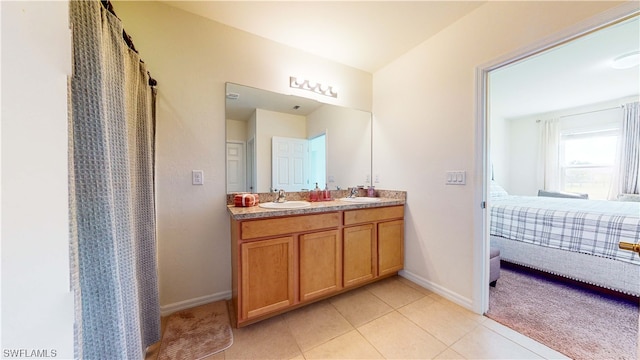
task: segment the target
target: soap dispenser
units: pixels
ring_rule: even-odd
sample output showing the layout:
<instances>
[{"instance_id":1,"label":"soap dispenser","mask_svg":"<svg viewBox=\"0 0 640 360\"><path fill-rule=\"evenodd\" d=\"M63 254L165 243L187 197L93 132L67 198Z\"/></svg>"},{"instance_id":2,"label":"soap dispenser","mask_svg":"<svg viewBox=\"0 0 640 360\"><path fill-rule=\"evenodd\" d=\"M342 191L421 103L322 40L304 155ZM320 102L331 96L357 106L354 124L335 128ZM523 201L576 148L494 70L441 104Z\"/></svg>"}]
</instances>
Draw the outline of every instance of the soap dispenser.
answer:
<instances>
[{"instance_id":1,"label":"soap dispenser","mask_svg":"<svg viewBox=\"0 0 640 360\"><path fill-rule=\"evenodd\" d=\"M310 192L310 201L314 202L315 201L319 201L320 199L320 194L321 196L320 190L318 186L318 183L316 183L315 189Z\"/></svg>"},{"instance_id":2,"label":"soap dispenser","mask_svg":"<svg viewBox=\"0 0 640 360\"><path fill-rule=\"evenodd\" d=\"M325 184L325 188L323 192L323 200L328 201L332 200L331 199L331 195L328 186L328 184Z\"/></svg>"}]
</instances>

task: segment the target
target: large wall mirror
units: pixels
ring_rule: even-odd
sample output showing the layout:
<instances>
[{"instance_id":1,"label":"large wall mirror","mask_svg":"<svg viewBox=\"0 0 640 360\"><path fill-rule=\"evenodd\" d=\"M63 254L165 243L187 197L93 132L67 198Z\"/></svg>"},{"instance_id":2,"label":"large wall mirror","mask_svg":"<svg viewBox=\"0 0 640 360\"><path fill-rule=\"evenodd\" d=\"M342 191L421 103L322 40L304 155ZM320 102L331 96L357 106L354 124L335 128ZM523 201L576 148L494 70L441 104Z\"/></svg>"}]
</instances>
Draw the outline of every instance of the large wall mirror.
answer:
<instances>
[{"instance_id":1,"label":"large wall mirror","mask_svg":"<svg viewBox=\"0 0 640 360\"><path fill-rule=\"evenodd\" d=\"M326 104L311 99L289 95L285 95L232 83L226 83L226 161L227 193L240 192L269 192L279 188L288 191L302 191L315 188L316 184L323 189L327 187L332 190L360 185L369 185L371 178L371 162L372 146L371 142L372 116L369 112Z\"/></svg>"}]
</instances>

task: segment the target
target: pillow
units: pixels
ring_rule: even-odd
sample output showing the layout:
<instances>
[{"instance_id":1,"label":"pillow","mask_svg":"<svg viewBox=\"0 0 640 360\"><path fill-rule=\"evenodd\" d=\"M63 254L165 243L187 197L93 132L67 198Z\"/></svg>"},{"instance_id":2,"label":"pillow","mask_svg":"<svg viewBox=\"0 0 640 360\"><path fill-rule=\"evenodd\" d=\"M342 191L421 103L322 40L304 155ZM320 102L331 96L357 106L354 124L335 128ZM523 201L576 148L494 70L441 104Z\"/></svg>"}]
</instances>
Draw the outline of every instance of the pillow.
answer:
<instances>
[{"instance_id":1,"label":"pillow","mask_svg":"<svg viewBox=\"0 0 640 360\"><path fill-rule=\"evenodd\" d=\"M496 182L493 180L491 180L490 187L490 198L493 199L497 199L504 198L508 197L508 194L505 189Z\"/></svg>"},{"instance_id":2,"label":"pillow","mask_svg":"<svg viewBox=\"0 0 640 360\"><path fill-rule=\"evenodd\" d=\"M548 197L563 198L584 199L588 199L588 194L572 193L568 192L552 191L539 190L538 192L538 196L541 197Z\"/></svg>"},{"instance_id":3,"label":"pillow","mask_svg":"<svg viewBox=\"0 0 640 360\"><path fill-rule=\"evenodd\" d=\"M640 194L622 194L618 195L618 201L638 202L640 202Z\"/></svg>"}]
</instances>

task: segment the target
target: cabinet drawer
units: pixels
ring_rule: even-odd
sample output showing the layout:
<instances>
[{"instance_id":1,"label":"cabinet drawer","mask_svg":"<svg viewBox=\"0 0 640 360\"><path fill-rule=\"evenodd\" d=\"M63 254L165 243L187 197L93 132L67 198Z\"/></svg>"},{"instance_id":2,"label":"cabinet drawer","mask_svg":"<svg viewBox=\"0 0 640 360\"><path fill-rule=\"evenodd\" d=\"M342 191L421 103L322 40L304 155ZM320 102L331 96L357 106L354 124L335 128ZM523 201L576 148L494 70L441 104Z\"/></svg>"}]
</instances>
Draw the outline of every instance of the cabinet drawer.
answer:
<instances>
[{"instance_id":1,"label":"cabinet drawer","mask_svg":"<svg viewBox=\"0 0 640 360\"><path fill-rule=\"evenodd\" d=\"M266 237L310 231L336 227L340 226L340 214L336 212L332 213L326 213L311 215L277 218L257 220L245 221L241 222L241 239L243 240Z\"/></svg>"},{"instance_id":2,"label":"cabinet drawer","mask_svg":"<svg viewBox=\"0 0 640 360\"><path fill-rule=\"evenodd\" d=\"M370 222L375 222L385 220L403 218L404 216L404 206L398 206L375 208L364 209L345 211L344 214L344 225L349 225Z\"/></svg>"}]
</instances>

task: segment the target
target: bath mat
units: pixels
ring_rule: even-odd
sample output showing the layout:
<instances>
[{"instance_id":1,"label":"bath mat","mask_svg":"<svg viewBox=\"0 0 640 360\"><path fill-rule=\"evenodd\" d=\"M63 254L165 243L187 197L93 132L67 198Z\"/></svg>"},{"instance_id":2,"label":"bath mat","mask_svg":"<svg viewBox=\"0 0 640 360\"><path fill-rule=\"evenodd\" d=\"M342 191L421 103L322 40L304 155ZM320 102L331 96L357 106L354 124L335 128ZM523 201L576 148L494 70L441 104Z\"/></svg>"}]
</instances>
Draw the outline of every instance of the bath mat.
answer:
<instances>
[{"instance_id":1,"label":"bath mat","mask_svg":"<svg viewBox=\"0 0 640 360\"><path fill-rule=\"evenodd\" d=\"M168 319L162 339L158 356L158 360L201 359L227 349L233 344L233 336L229 321L229 318L225 301L216 302L181 311L173 314Z\"/></svg>"}]
</instances>

